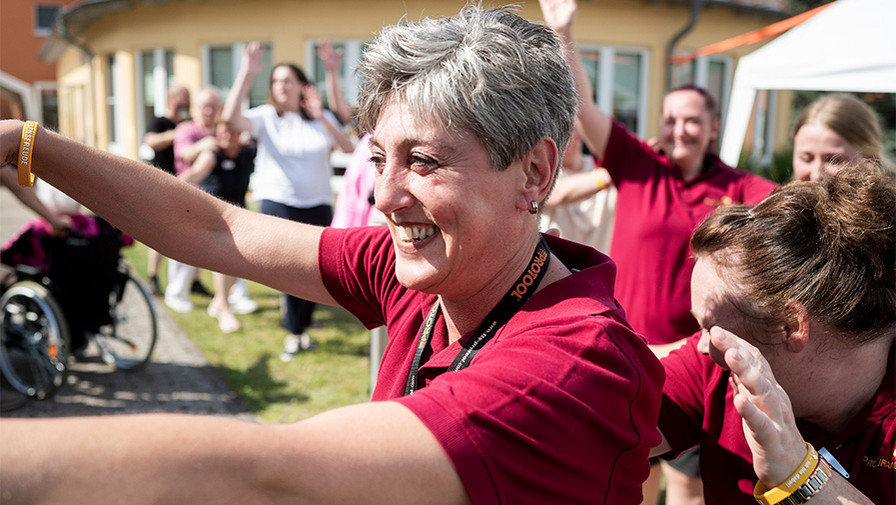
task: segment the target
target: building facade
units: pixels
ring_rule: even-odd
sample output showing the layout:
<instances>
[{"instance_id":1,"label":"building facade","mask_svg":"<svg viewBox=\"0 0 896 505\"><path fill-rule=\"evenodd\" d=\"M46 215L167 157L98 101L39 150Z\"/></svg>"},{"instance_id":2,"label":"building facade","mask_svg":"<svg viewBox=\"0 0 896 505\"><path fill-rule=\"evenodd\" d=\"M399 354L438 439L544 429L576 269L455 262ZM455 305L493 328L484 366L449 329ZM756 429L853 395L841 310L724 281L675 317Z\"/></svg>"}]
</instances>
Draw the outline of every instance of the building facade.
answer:
<instances>
[{"instance_id":1,"label":"building facade","mask_svg":"<svg viewBox=\"0 0 896 505\"><path fill-rule=\"evenodd\" d=\"M286 61L298 63L323 89L323 68L315 55L318 41L325 37L345 52L342 71L345 96L353 103L359 86L354 71L365 45L383 26L427 16L438 17L454 14L467 2L448 0L88 0L65 9L40 54L57 66L59 105L59 129L63 134L114 153L137 158L145 127L152 116L164 113L165 89L172 83L185 84L193 93L206 86L217 86L226 96L235 76L244 44L257 39L268 47L268 63ZM696 0L581 0L576 33L599 105L644 138L658 133L661 101L667 87L691 81L704 86L717 96L724 112L736 59L757 48L755 43L676 65L667 65L670 55L686 54L699 48L762 27L786 17L781 7L764 7L732 1ZM264 102L268 90L265 73L255 82L248 106ZM520 2L519 13L531 20L542 21L537 1ZM785 107L772 103L771 116L775 119Z\"/></svg>"},{"instance_id":2,"label":"building facade","mask_svg":"<svg viewBox=\"0 0 896 505\"><path fill-rule=\"evenodd\" d=\"M56 64L52 62L41 61L38 56L40 49L52 32L56 16L65 6L75 4L80 0L4 0L0 6L0 119L34 119L55 128L57 124Z\"/></svg>"}]
</instances>

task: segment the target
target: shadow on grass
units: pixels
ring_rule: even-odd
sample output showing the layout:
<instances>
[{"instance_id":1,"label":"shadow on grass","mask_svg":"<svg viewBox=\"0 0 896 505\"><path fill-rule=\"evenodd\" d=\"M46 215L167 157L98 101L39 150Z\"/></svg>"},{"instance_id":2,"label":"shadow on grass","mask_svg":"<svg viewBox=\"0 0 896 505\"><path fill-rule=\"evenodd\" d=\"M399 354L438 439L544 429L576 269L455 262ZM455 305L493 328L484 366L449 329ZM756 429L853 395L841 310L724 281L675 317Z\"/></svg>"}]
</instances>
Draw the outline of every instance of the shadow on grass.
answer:
<instances>
[{"instance_id":1,"label":"shadow on grass","mask_svg":"<svg viewBox=\"0 0 896 505\"><path fill-rule=\"evenodd\" d=\"M275 379L271 372L269 363L272 358L271 354L265 354L257 358L254 364L247 369L241 370L223 366L216 368L226 381L239 395L245 406L250 412L257 413L263 411L273 404L288 402L294 402L303 403L309 401L309 395L292 391L287 392L288 385L286 381Z\"/></svg>"}]
</instances>

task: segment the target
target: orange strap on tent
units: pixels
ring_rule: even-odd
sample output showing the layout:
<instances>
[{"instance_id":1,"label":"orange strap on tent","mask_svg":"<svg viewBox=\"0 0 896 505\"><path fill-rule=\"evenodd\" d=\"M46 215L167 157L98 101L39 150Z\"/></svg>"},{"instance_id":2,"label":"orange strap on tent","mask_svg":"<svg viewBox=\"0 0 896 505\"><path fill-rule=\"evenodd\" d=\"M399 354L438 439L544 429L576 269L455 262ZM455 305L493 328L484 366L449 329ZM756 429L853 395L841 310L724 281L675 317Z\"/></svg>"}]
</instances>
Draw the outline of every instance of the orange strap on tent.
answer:
<instances>
[{"instance_id":1,"label":"orange strap on tent","mask_svg":"<svg viewBox=\"0 0 896 505\"><path fill-rule=\"evenodd\" d=\"M692 53L671 57L671 62L675 64L687 63L699 57L729 50L742 45L756 43L784 32L802 23L836 2L831 2L784 20L774 23L762 28L702 47Z\"/></svg>"}]
</instances>

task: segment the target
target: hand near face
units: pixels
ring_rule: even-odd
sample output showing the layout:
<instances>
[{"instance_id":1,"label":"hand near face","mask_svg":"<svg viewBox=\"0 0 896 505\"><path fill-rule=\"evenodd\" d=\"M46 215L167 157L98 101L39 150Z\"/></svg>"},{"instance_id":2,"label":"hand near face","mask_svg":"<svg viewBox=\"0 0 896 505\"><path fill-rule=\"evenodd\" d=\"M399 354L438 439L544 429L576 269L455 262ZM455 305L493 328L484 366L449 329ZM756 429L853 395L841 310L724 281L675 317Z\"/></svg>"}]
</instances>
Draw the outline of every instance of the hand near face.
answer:
<instances>
[{"instance_id":1,"label":"hand near face","mask_svg":"<svg viewBox=\"0 0 896 505\"><path fill-rule=\"evenodd\" d=\"M710 341L712 346L719 351L731 373L729 384L734 392L733 404L742 417L745 437L752 452L754 469L758 478L768 486L775 486L786 480L801 463L807 452L804 440L797 429L789 397L776 380L767 361L756 347L720 327L713 327L710 331Z\"/></svg>"},{"instance_id":2,"label":"hand near face","mask_svg":"<svg viewBox=\"0 0 896 505\"><path fill-rule=\"evenodd\" d=\"M302 106L312 119L319 119L323 117L323 109L322 100L317 90L313 84L307 84L302 89Z\"/></svg>"}]
</instances>

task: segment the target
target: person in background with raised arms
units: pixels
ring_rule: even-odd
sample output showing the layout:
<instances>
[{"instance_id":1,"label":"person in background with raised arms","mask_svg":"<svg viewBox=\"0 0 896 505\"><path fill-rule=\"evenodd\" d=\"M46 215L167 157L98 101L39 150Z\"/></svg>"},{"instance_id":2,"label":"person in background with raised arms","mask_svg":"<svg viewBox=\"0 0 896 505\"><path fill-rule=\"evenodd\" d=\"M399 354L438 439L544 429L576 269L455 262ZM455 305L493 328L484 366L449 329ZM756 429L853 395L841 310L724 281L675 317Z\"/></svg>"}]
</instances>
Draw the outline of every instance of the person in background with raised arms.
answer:
<instances>
[{"instance_id":1,"label":"person in background with raised arms","mask_svg":"<svg viewBox=\"0 0 896 505\"><path fill-rule=\"evenodd\" d=\"M869 105L853 95L842 93L823 94L805 107L795 123L793 131L793 177L797 180L818 180L834 173L843 167L865 160L880 163L886 170L893 171L893 164L884 154L882 129L877 115Z\"/></svg>"},{"instance_id":2,"label":"person in background with raised arms","mask_svg":"<svg viewBox=\"0 0 896 505\"><path fill-rule=\"evenodd\" d=\"M183 86L175 84L169 87L167 95L166 115L158 117L153 117L148 126L143 141L154 152L152 164L158 168L172 175L176 175L175 164L174 143L175 131L177 124L190 119L190 94L188 89ZM148 280L152 293L160 297L162 293L158 279L158 271L161 264L162 255L148 247L147 270Z\"/></svg>"},{"instance_id":3,"label":"person in background with raised arms","mask_svg":"<svg viewBox=\"0 0 896 505\"><path fill-rule=\"evenodd\" d=\"M246 46L238 75L224 106L223 119L239 130L249 131L258 144L256 170L251 183L254 199L259 200L261 213L325 227L331 223L333 194L329 183L333 172L328 159L334 147L350 154L355 147L334 115L323 108L320 96L299 67L289 63L276 64L271 71L269 89L269 103L244 111L241 106L247 97L253 80L263 69L263 47L256 41ZM314 345L306 331L312 322L314 302L283 294L283 324L289 333L285 339L281 360L289 361L300 351L309 349ZM335 66L327 63L328 73L335 71ZM337 104L333 107L342 111L344 106ZM339 78L331 75L330 80Z\"/></svg>"},{"instance_id":4,"label":"person in background with raised arms","mask_svg":"<svg viewBox=\"0 0 896 505\"><path fill-rule=\"evenodd\" d=\"M377 173L376 204L389 225L343 229L319 228L234 207L143 164L98 151L39 128L35 138L34 171L165 255L259 282L308 300L342 306L371 328L385 324L390 334L371 403L344 407L289 425L272 426L200 416L152 415L53 420L0 420L0 447L11 464L0 467L4 505L52 503L207 503L522 504L638 504L651 448L661 441L656 427L663 376L661 366L643 340L629 328L613 295L614 263L589 247L538 233L539 209L549 192L574 123L576 95L557 34L508 10L467 6L456 16L388 26L367 48L360 69L364 76L358 118L362 131L372 132L370 146ZM0 122L0 160L16 162L22 122Z\"/></svg>"},{"instance_id":5,"label":"person in background with raised arms","mask_svg":"<svg viewBox=\"0 0 896 505\"><path fill-rule=\"evenodd\" d=\"M733 205L717 209L695 231L691 245L697 260L692 279L692 305L703 330L662 361L667 374L659 425L665 441L654 454L700 445L700 461L707 503L723 505L784 504L896 504L896 346L896 179L867 161L818 181L789 183L755 206Z\"/></svg>"},{"instance_id":6,"label":"person in background with raised arms","mask_svg":"<svg viewBox=\"0 0 896 505\"><path fill-rule=\"evenodd\" d=\"M663 99L658 150L637 138L597 107L572 33L578 8L576 0L540 0L545 21L566 41L567 56L579 95L578 129L590 151L608 172L617 191L616 215L610 255L617 264L617 296L633 328L644 336L659 358L679 346L699 328L690 307L690 276L694 263L689 247L689 239L696 226L716 207L732 203L757 203L775 188L775 184L751 173L727 166L711 151L720 130L714 98L705 89L688 85L670 91ZM702 501L695 451L674 462L663 464L666 481L666 503L670 505L696 504ZM646 495L658 495L660 471L656 465Z\"/></svg>"}]
</instances>

